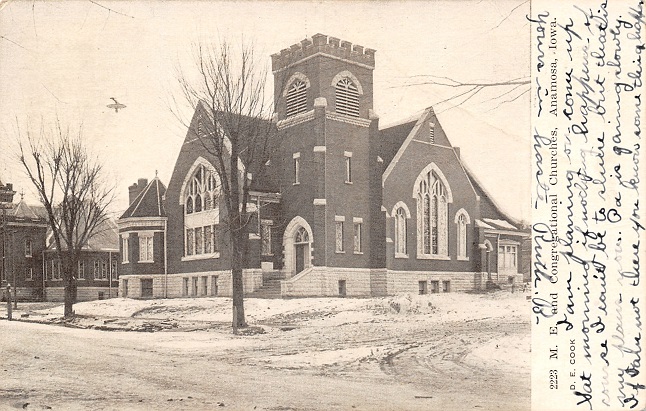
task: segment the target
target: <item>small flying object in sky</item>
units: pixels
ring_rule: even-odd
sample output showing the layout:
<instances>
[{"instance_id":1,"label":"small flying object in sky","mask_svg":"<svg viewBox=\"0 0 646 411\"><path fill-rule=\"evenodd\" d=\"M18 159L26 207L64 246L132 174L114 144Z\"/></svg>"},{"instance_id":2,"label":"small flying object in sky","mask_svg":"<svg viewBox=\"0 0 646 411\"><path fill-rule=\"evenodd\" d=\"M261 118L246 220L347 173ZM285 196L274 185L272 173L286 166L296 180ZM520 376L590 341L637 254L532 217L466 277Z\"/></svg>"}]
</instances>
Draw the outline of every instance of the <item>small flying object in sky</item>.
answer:
<instances>
[{"instance_id":1,"label":"small flying object in sky","mask_svg":"<svg viewBox=\"0 0 646 411\"><path fill-rule=\"evenodd\" d=\"M108 108L115 109L115 112L118 112L120 108L121 109L122 109L126 107L126 105L120 103L113 97L109 98L112 99L114 102L114 104L111 104L107 105Z\"/></svg>"}]
</instances>

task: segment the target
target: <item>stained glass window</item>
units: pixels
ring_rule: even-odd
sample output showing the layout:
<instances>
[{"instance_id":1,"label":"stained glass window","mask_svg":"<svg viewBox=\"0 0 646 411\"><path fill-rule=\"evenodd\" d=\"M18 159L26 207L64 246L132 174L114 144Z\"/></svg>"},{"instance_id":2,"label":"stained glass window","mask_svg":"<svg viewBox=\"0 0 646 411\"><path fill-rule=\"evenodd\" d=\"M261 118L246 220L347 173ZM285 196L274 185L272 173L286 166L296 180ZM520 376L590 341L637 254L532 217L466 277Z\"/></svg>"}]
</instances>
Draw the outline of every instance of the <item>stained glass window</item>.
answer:
<instances>
[{"instance_id":1,"label":"stained glass window","mask_svg":"<svg viewBox=\"0 0 646 411\"><path fill-rule=\"evenodd\" d=\"M405 255L407 252L407 246L406 242L407 230L406 216L404 208L400 206L397 210L395 217L395 253Z\"/></svg>"},{"instance_id":2,"label":"stained glass window","mask_svg":"<svg viewBox=\"0 0 646 411\"><path fill-rule=\"evenodd\" d=\"M435 172L431 171L426 174L424 179L419 183L417 196L418 206L418 253L425 255L433 255L448 256L448 245L447 241L448 235L447 219L448 211L446 188Z\"/></svg>"},{"instance_id":3,"label":"stained glass window","mask_svg":"<svg viewBox=\"0 0 646 411\"><path fill-rule=\"evenodd\" d=\"M344 250L344 244L343 227L344 223L341 221L336 221L335 224L335 248L336 252L343 252Z\"/></svg>"}]
</instances>

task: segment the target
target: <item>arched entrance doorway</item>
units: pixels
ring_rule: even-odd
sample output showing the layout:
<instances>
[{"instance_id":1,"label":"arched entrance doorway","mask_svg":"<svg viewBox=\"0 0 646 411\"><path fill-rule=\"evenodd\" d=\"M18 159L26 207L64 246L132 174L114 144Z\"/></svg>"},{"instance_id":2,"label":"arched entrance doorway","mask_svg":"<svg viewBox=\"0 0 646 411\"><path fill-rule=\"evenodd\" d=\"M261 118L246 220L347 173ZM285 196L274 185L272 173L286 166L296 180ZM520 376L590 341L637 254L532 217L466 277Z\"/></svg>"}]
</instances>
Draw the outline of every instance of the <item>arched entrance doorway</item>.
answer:
<instances>
[{"instance_id":1,"label":"arched entrance doorway","mask_svg":"<svg viewBox=\"0 0 646 411\"><path fill-rule=\"evenodd\" d=\"M283 241L285 264L285 277L290 278L308 268L312 265L311 259L312 241L313 237L311 227L303 217L298 216L293 218L286 228L284 234Z\"/></svg>"}]
</instances>

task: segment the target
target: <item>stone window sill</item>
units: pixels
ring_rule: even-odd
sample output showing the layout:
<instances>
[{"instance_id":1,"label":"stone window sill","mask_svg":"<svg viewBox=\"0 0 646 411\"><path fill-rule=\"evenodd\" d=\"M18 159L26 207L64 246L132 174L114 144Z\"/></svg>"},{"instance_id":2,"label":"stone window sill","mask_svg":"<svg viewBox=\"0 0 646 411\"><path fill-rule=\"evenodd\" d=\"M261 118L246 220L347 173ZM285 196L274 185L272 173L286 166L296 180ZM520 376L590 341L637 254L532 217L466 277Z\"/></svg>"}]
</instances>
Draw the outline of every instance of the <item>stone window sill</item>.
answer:
<instances>
[{"instance_id":1,"label":"stone window sill","mask_svg":"<svg viewBox=\"0 0 646 411\"><path fill-rule=\"evenodd\" d=\"M417 259L429 260L446 260L448 261L452 259L449 256L435 255L422 254L418 254L417 257Z\"/></svg>"},{"instance_id":2,"label":"stone window sill","mask_svg":"<svg viewBox=\"0 0 646 411\"><path fill-rule=\"evenodd\" d=\"M180 261L188 261L201 260L219 258L221 253L217 252L216 253L202 254L187 256L183 256Z\"/></svg>"}]
</instances>

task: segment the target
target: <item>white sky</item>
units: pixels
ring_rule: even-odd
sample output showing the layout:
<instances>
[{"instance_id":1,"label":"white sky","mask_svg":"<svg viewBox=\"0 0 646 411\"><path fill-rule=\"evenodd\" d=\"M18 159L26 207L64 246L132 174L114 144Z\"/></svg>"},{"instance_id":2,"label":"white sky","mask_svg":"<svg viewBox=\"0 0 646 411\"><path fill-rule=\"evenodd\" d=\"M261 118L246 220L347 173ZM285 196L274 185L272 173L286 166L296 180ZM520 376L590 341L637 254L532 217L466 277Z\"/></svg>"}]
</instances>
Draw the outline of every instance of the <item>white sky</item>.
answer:
<instances>
[{"instance_id":1,"label":"white sky","mask_svg":"<svg viewBox=\"0 0 646 411\"><path fill-rule=\"evenodd\" d=\"M271 65L269 55L320 32L377 50L374 77L374 105L383 125L401 120L466 89L424 85L412 86L423 75L446 76L466 82L508 80L529 77L529 26L524 16L529 13L529 3L522 0L505 1L279 2L99 1L34 2L28 1L1 2L0 18L0 179L13 183L17 191L24 190L27 202L38 203L16 159L16 120L22 125L58 116L76 128L82 121L84 136L117 183L117 213L127 207L127 187L141 177L152 179L158 169L160 178L167 185L186 130L168 107L172 96L179 98L175 67L191 68L191 44L222 39L253 41L264 64ZM457 108L443 103L435 108L453 144L462 148L462 158L506 212L517 218L529 221L530 184L529 93L503 105L529 88L528 84L496 99L512 87L485 89ZM128 107L116 113L106 107L112 96Z\"/></svg>"}]
</instances>

